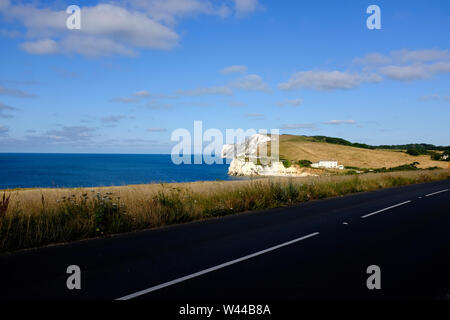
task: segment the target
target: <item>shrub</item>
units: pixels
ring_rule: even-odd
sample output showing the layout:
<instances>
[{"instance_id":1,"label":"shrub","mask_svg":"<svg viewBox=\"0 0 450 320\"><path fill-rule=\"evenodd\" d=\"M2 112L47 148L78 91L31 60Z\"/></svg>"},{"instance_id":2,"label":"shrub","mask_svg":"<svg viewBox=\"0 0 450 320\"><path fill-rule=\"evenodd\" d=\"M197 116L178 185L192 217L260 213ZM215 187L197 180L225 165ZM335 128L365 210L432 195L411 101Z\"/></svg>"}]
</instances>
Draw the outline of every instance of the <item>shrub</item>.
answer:
<instances>
[{"instance_id":1,"label":"shrub","mask_svg":"<svg viewBox=\"0 0 450 320\"><path fill-rule=\"evenodd\" d=\"M282 162L285 168L289 168L292 164L290 160L285 159L283 160L282 161Z\"/></svg>"},{"instance_id":2,"label":"shrub","mask_svg":"<svg viewBox=\"0 0 450 320\"><path fill-rule=\"evenodd\" d=\"M301 167L310 167L312 163L311 161L307 160L301 160L297 161L297 164Z\"/></svg>"},{"instance_id":3,"label":"shrub","mask_svg":"<svg viewBox=\"0 0 450 320\"><path fill-rule=\"evenodd\" d=\"M408 154L413 156L417 156L420 155L419 151L415 149L409 149L405 152Z\"/></svg>"}]
</instances>

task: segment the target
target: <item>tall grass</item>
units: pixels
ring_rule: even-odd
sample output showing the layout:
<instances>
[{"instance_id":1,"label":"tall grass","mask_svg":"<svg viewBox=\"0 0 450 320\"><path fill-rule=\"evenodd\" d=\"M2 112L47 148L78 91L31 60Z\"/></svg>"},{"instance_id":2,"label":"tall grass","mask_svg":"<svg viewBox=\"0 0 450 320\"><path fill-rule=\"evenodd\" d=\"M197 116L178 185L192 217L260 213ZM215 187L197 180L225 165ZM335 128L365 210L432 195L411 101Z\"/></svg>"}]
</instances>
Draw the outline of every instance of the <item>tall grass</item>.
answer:
<instances>
[{"instance_id":1,"label":"tall grass","mask_svg":"<svg viewBox=\"0 0 450 320\"><path fill-rule=\"evenodd\" d=\"M450 178L450 170L435 170L431 171L369 174L354 176L344 176L328 177L260 179L248 181L235 182L184 184L173 184L151 185L151 188L127 186L112 188L100 188L96 190L80 189L50 189L10 191L7 197L3 194L3 202L0 201L0 251L8 251L113 234L227 215L246 211L273 208L313 200L359 192ZM32 194L40 192L39 200Z\"/></svg>"}]
</instances>

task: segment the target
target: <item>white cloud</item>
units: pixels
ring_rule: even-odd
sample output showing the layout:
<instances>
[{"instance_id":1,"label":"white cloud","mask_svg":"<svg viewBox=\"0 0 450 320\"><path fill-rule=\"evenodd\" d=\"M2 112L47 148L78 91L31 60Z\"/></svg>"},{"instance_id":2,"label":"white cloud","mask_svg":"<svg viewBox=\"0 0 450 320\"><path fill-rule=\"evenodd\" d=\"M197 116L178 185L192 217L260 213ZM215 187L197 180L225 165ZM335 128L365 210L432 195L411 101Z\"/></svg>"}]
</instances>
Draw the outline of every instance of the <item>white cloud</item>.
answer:
<instances>
[{"instance_id":1,"label":"white cloud","mask_svg":"<svg viewBox=\"0 0 450 320\"><path fill-rule=\"evenodd\" d=\"M26 92L21 90L15 89L6 88L2 86L0 86L0 95L6 95L18 97L31 98L36 97L36 95L31 93Z\"/></svg>"},{"instance_id":2,"label":"white cloud","mask_svg":"<svg viewBox=\"0 0 450 320\"><path fill-rule=\"evenodd\" d=\"M150 93L146 90L142 90L140 91L135 92L134 91L133 96L142 97L149 97L150 95Z\"/></svg>"},{"instance_id":3,"label":"white cloud","mask_svg":"<svg viewBox=\"0 0 450 320\"><path fill-rule=\"evenodd\" d=\"M1 10L9 6L10 5L10 1L8 0L0 0L0 10Z\"/></svg>"},{"instance_id":4,"label":"white cloud","mask_svg":"<svg viewBox=\"0 0 450 320\"><path fill-rule=\"evenodd\" d=\"M42 54L50 54L55 53L59 51L58 45L54 40L50 39L46 39L42 40L32 41L25 42L20 45L23 50L29 53L41 55Z\"/></svg>"},{"instance_id":5,"label":"white cloud","mask_svg":"<svg viewBox=\"0 0 450 320\"><path fill-rule=\"evenodd\" d=\"M58 52L65 53L75 53L86 56L95 57L115 55L134 56L137 54L135 50L131 49L133 47L128 44L120 42L116 40L105 37L100 37L85 35L87 36L77 35L71 35L60 41L61 48Z\"/></svg>"},{"instance_id":6,"label":"white cloud","mask_svg":"<svg viewBox=\"0 0 450 320\"><path fill-rule=\"evenodd\" d=\"M224 68L220 72L223 74L243 73L247 71L248 70L247 66L241 65L235 65Z\"/></svg>"},{"instance_id":7,"label":"white cloud","mask_svg":"<svg viewBox=\"0 0 450 320\"><path fill-rule=\"evenodd\" d=\"M363 57L358 57L352 60L355 64L373 65L385 65L393 63L419 63L442 60L450 60L450 54L449 50L432 49L416 50L403 49L399 50L395 50L391 51L388 55L381 54L376 52L367 54Z\"/></svg>"},{"instance_id":8,"label":"white cloud","mask_svg":"<svg viewBox=\"0 0 450 320\"><path fill-rule=\"evenodd\" d=\"M362 57L361 57L353 59L353 62L357 64L370 65L380 65L389 63L391 60L391 58L379 53L370 53Z\"/></svg>"},{"instance_id":9,"label":"white cloud","mask_svg":"<svg viewBox=\"0 0 450 320\"><path fill-rule=\"evenodd\" d=\"M437 94L431 94L429 95L421 96L419 99L419 100L424 101L450 101L450 95L445 96Z\"/></svg>"},{"instance_id":10,"label":"white cloud","mask_svg":"<svg viewBox=\"0 0 450 320\"><path fill-rule=\"evenodd\" d=\"M262 78L258 75L254 74L251 74L235 80L234 81L230 83L230 86L234 88L243 90L248 91L254 91L271 92L271 89L268 84L264 82Z\"/></svg>"},{"instance_id":11,"label":"white cloud","mask_svg":"<svg viewBox=\"0 0 450 320\"><path fill-rule=\"evenodd\" d=\"M431 49L419 50L413 50L403 49L399 50L391 51L391 55L393 59L402 62L425 62L439 60L450 60L450 54L448 50Z\"/></svg>"},{"instance_id":12,"label":"white cloud","mask_svg":"<svg viewBox=\"0 0 450 320\"><path fill-rule=\"evenodd\" d=\"M329 120L331 121L324 122L324 124L333 125L351 124L356 124L356 121L354 120Z\"/></svg>"},{"instance_id":13,"label":"white cloud","mask_svg":"<svg viewBox=\"0 0 450 320\"><path fill-rule=\"evenodd\" d=\"M110 115L112 116L108 116L101 118L101 121L105 123L116 123L127 117L124 115Z\"/></svg>"},{"instance_id":14,"label":"white cloud","mask_svg":"<svg viewBox=\"0 0 450 320\"><path fill-rule=\"evenodd\" d=\"M260 120L264 118L265 116L264 114L260 113L249 113L245 114L246 117Z\"/></svg>"},{"instance_id":15,"label":"white cloud","mask_svg":"<svg viewBox=\"0 0 450 320\"><path fill-rule=\"evenodd\" d=\"M63 10L57 11L49 9L42 9L29 5L11 5L3 10L11 17L21 21L27 28L28 37L38 39L34 41L29 41L21 45L28 53L45 54L59 52L64 53L73 52L89 56L104 56L113 54L130 55L135 54L135 48L170 49L177 45L179 37L174 31L142 13L110 4L97 4L99 5L82 7L81 29L68 32L66 28L67 13Z\"/></svg>"},{"instance_id":16,"label":"white cloud","mask_svg":"<svg viewBox=\"0 0 450 320\"><path fill-rule=\"evenodd\" d=\"M93 137L92 133L96 131L96 128L81 126L65 126L60 130L50 130L45 133L45 135L36 138L41 138L42 140L64 142L85 141L89 141Z\"/></svg>"},{"instance_id":17,"label":"white cloud","mask_svg":"<svg viewBox=\"0 0 450 320\"><path fill-rule=\"evenodd\" d=\"M350 73L338 71L304 71L293 74L287 82L281 83L277 86L280 90L292 90L302 88L306 88L327 91L325 90L348 89L356 87L361 83L365 81L372 82L376 82L380 80L375 77L377 76L364 77L356 73Z\"/></svg>"},{"instance_id":18,"label":"white cloud","mask_svg":"<svg viewBox=\"0 0 450 320\"><path fill-rule=\"evenodd\" d=\"M0 118L12 118L13 116L9 114L5 114L4 111L12 111L17 109L15 108L10 106L2 103L0 101Z\"/></svg>"},{"instance_id":19,"label":"white cloud","mask_svg":"<svg viewBox=\"0 0 450 320\"><path fill-rule=\"evenodd\" d=\"M214 87L203 87L190 90L177 90L176 93L182 95L194 96L209 95L232 95L233 93L232 89L226 86L218 86Z\"/></svg>"},{"instance_id":20,"label":"white cloud","mask_svg":"<svg viewBox=\"0 0 450 320\"><path fill-rule=\"evenodd\" d=\"M161 49L168 49L174 46L178 40L178 36L175 32L155 21L147 17L146 15L136 11L129 11L123 8L117 6L104 4L100 4L94 7L83 8L82 27L80 31L85 32L94 36L106 36L115 38L138 47Z\"/></svg>"},{"instance_id":21,"label":"white cloud","mask_svg":"<svg viewBox=\"0 0 450 320\"><path fill-rule=\"evenodd\" d=\"M148 128L147 131L150 132L165 132L168 130L164 128L154 127L152 128Z\"/></svg>"},{"instance_id":22,"label":"white cloud","mask_svg":"<svg viewBox=\"0 0 450 320\"><path fill-rule=\"evenodd\" d=\"M423 65L417 65L401 66L392 65L386 66L381 68L380 71L382 74L393 80L406 81L428 78L432 75L427 67Z\"/></svg>"},{"instance_id":23,"label":"white cloud","mask_svg":"<svg viewBox=\"0 0 450 320\"><path fill-rule=\"evenodd\" d=\"M132 96L139 98L150 98L148 97L159 99L172 99L176 98L176 95L163 94L153 93L148 92L150 91L145 90L141 90L133 93Z\"/></svg>"},{"instance_id":24,"label":"white cloud","mask_svg":"<svg viewBox=\"0 0 450 320\"><path fill-rule=\"evenodd\" d=\"M259 0L234 0L235 6L235 11L237 16L243 16L254 12L257 10L262 8L262 7L258 1Z\"/></svg>"},{"instance_id":25,"label":"white cloud","mask_svg":"<svg viewBox=\"0 0 450 320\"><path fill-rule=\"evenodd\" d=\"M196 101L192 102L184 103L190 106L203 108L208 107L213 107L216 105L212 103L200 102L194 102Z\"/></svg>"},{"instance_id":26,"label":"white cloud","mask_svg":"<svg viewBox=\"0 0 450 320\"><path fill-rule=\"evenodd\" d=\"M287 100L277 102L276 104L279 106L291 106L295 107L296 106L300 106L304 101L303 99L299 98L295 99Z\"/></svg>"},{"instance_id":27,"label":"white cloud","mask_svg":"<svg viewBox=\"0 0 450 320\"><path fill-rule=\"evenodd\" d=\"M81 7L81 29L68 31L66 27L66 20L68 16L64 8L56 10L52 7L44 8L35 4L13 4L3 0L0 6L0 10L10 21L15 20L21 22L25 27L28 40L21 45L22 49L32 54L75 53L87 56L107 56L116 54L130 56L137 55L139 49L148 49L167 50L176 47L179 42L179 36L174 29L176 22L183 17L197 14L216 15L222 17L229 15L230 11L226 1L217 5L215 1L201 0L131 0L115 1L111 4L101 4ZM17 30L4 30L0 34L6 36L16 36L20 34Z\"/></svg>"},{"instance_id":28,"label":"white cloud","mask_svg":"<svg viewBox=\"0 0 450 320\"><path fill-rule=\"evenodd\" d=\"M21 34L22 33L16 30L0 29L0 36L3 36L11 38L15 38L20 36Z\"/></svg>"},{"instance_id":29,"label":"white cloud","mask_svg":"<svg viewBox=\"0 0 450 320\"><path fill-rule=\"evenodd\" d=\"M233 107L243 107L247 106L247 104L239 101L232 101L231 104Z\"/></svg>"},{"instance_id":30,"label":"white cloud","mask_svg":"<svg viewBox=\"0 0 450 320\"><path fill-rule=\"evenodd\" d=\"M117 97L119 98L114 98L110 101L121 103L127 104L136 102L139 101L135 98L123 97Z\"/></svg>"},{"instance_id":31,"label":"white cloud","mask_svg":"<svg viewBox=\"0 0 450 320\"><path fill-rule=\"evenodd\" d=\"M209 15L213 15L221 17L225 17L229 15L231 11L229 7L224 3L220 4L215 2L204 0L129 0L122 2L137 10L146 12L149 16L158 21L171 25L175 24L177 20L184 17L202 14Z\"/></svg>"},{"instance_id":32,"label":"white cloud","mask_svg":"<svg viewBox=\"0 0 450 320\"><path fill-rule=\"evenodd\" d=\"M352 61L356 63L363 64L367 67L372 67L375 65L380 65L378 71L390 79L400 81L410 81L431 78L437 74L441 74L450 73L450 54L449 50L432 49L416 50L400 49L402 50L395 50L390 52L388 57L378 53L371 53L362 58L356 58Z\"/></svg>"},{"instance_id":33,"label":"white cloud","mask_svg":"<svg viewBox=\"0 0 450 320\"><path fill-rule=\"evenodd\" d=\"M431 72L436 73L450 73L450 61L444 61L440 62L437 62L433 64L429 65Z\"/></svg>"},{"instance_id":34,"label":"white cloud","mask_svg":"<svg viewBox=\"0 0 450 320\"><path fill-rule=\"evenodd\" d=\"M444 73L450 73L450 62L446 61L441 61L443 62L439 62L428 64L417 63L417 64L402 66L404 65L393 65L387 66L380 68L380 72L385 75L389 78L393 80L406 81L410 81L420 79L432 78L435 74Z\"/></svg>"},{"instance_id":35,"label":"white cloud","mask_svg":"<svg viewBox=\"0 0 450 320\"><path fill-rule=\"evenodd\" d=\"M3 125L0 125L0 136L7 136L9 131L9 128Z\"/></svg>"}]
</instances>

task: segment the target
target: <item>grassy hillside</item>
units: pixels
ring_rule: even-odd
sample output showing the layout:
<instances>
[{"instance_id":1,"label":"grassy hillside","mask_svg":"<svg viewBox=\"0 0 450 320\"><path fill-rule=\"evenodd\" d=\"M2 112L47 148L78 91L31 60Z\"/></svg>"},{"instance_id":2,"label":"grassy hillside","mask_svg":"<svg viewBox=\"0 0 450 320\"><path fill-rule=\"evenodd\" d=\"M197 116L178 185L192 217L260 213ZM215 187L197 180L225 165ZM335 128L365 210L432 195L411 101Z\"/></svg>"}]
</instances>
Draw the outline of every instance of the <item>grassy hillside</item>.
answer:
<instances>
[{"instance_id":1,"label":"grassy hillside","mask_svg":"<svg viewBox=\"0 0 450 320\"><path fill-rule=\"evenodd\" d=\"M414 156L407 154L401 150L385 149L377 149L361 148L333 143L321 142L317 139L313 137L289 135L280 135L280 158L282 158L296 161L304 159L314 162L321 160L337 160L339 164L362 168L371 168L394 167L415 162L420 162L416 167L423 168L433 167L448 168L449 162L431 160L429 155L424 155Z\"/></svg>"}]
</instances>

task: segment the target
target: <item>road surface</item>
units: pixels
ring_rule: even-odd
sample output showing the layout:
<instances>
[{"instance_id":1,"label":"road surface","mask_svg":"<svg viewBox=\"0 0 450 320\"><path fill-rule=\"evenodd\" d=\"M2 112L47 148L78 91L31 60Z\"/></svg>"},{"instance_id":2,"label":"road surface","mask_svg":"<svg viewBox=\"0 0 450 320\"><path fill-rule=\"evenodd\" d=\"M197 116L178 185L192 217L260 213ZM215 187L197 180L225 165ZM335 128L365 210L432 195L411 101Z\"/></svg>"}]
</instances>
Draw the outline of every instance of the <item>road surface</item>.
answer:
<instances>
[{"instance_id":1,"label":"road surface","mask_svg":"<svg viewBox=\"0 0 450 320\"><path fill-rule=\"evenodd\" d=\"M190 301L253 300L342 299L446 299L450 289L450 180L441 181L382 190L311 202L288 207L242 214L163 228L83 241L0 255L0 299L136 299ZM81 290L69 290L66 285L67 276L66 270L69 265L79 265L81 272ZM368 276L367 267L374 264L380 268L381 289L368 290L366 283Z\"/></svg>"}]
</instances>

